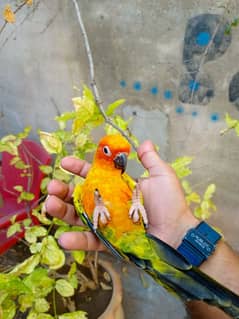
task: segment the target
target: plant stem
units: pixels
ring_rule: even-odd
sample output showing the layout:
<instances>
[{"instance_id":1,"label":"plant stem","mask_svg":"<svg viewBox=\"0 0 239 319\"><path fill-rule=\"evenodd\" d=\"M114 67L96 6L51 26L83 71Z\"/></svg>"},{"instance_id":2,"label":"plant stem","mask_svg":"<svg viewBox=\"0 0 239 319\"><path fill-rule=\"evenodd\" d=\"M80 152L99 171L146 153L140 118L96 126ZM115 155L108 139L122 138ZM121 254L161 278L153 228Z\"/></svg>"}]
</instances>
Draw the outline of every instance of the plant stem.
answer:
<instances>
[{"instance_id":1,"label":"plant stem","mask_svg":"<svg viewBox=\"0 0 239 319\"><path fill-rule=\"evenodd\" d=\"M79 6L76 0L72 0L73 4L74 4L78 20L82 34L83 38L89 65L91 82L91 85L96 104L106 123L113 127L114 128L122 134L132 146L135 151L137 151L137 147L136 145L125 132L114 123L106 114L103 107L102 103L96 83L95 76L95 72L93 58L91 50L87 33L84 24L81 14Z\"/></svg>"},{"instance_id":2,"label":"plant stem","mask_svg":"<svg viewBox=\"0 0 239 319\"><path fill-rule=\"evenodd\" d=\"M54 314L54 318L57 319L57 315L56 302L56 291L55 286L53 289L52 296L53 310Z\"/></svg>"}]
</instances>

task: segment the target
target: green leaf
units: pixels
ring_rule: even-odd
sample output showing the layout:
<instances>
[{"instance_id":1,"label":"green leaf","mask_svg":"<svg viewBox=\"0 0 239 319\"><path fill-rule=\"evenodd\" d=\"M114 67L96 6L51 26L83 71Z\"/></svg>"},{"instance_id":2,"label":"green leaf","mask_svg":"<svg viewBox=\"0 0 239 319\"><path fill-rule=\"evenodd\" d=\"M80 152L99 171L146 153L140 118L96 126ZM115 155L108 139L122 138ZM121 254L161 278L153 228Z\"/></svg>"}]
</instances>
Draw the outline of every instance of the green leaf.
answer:
<instances>
[{"instance_id":1,"label":"green leaf","mask_svg":"<svg viewBox=\"0 0 239 319\"><path fill-rule=\"evenodd\" d=\"M28 315L26 319L54 319L54 317L49 314L42 313L38 313L34 311L31 311Z\"/></svg>"},{"instance_id":2,"label":"green leaf","mask_svg":"<svg viewBox=\"0 0 239 319\"><path fill-rule=\"evenodd\" d=\"M226 114L225 119L226 123L229 128L232 128L236 126L238 122L238 120L234 119L227 113Z\"/></svg>"},{"instance_id":3,"label":"green leaf","mask_svg":"<svg viewBox=\"0 0 239 319\"><path fill-rule=\"evenodd\" d=\"M7 299L3 302L2 307L3 314L1 318L2 319L13 319L15 317L16 311L16 306L15 302L10 299Z\"/></svg>"},{"instance_id":4,"label":"green leaf","mask_svg":"<svg viewBox=\"0 0 239 319\"><path fill-rule=\"evenodd\" d=\"M0 295L0 306L2 304L4 300L8 297L8 293L6 292L2 292L1 290ZM0 317L1 319L1 315Z\"/></svg>"},{"instance_id":5,"label":"green leaf","mask_svg":"<svg viewBox=\"0 0 239 319\"><path fill-rule=\"evenodd\" d=\"M189 157L185 156L183 157L177 158L171 165L174 170L175 170L176 174L177 175L179 179L181 179L191 174L193 172L186 166L190 165L193 159L193 157Z\"/></svg>"},{"instance_id":6,"label":"green leaf","mask_svg":"<svg viewBox=\"0 0 239 319\"><path fill-rule=\"evenodd\" d=\"M200 195L195 192L194 192L190 193L190 194L186 196L187 203L190 204L191 202L196 203L200 203L201 200Z\"/></svg>"},{"instance_id":7,"label":"green leaf","mask_svg":"<svg viewBox=\"0 0 239 319\"><path fill-rule=\"evenodd\" d=\"M238 137L239 135L239 120L238 123L235 127L235 131Z\"/></svg>"},{"instance_id":8,"label":"green leaf","mask_svg":"<svg viewBox=\"0 0 239 319\"><path fill-rule=\"evenodd\" d=\"M27 138L32 129L32 127L30 126L28 126L24 128L23 132L18 133L17 136L18 138L23 139Z\"/></svg>"},{"instance_id":9,"label":"green leaf","mask_svg":"<svg viewBox=\"0 0 239 319\"><path fill-rule=\"evenodd\" d=\"M37 209L33 209L32 214L33 216L37 217L37 218L42 224L46 225L50 225L52 222L51 220L47 218L44 214L39 213Z\"/></svg>"},{"instance_id":10,"label":"green leaf","mask_svg":"<svg viewBox=\"0 0 239 319\"><path fill-rule=\"evenodd\" d=\"M16 191L21 192L24 190L22 185L16 185L13 187Z\"/></svg>"},{"instance_id":11,"label":"green leaf","mask_svg":"<svg viewBox=\"0 0 239 319\"><path fill-rule=\"evenodd\" d=\"M21 193L18 199L19 199L20 203L22 201L32 201L35 197L35 195L33 193L24 191L22 192Z\"/></svg>"},{"instance_id":12,"label":"green leaf","mask_svg":"<svg viewBox=\"0 0 239 319\"><path fill-rule=\"evenodd\" d=\"M50 307L49 302L44 298L37 298L36 300L35 298L35 303L34 305L35 311L39 313L43 313L48 311Z\"/></svg>"},{"instance_id":13,"label":"green leaf","mask_svg":"<svg viewBox=\"0 0 239 319\"><path fill-rule=\"evenodd\" d=\"M195 216L196 217L200 219L202 219L202 211L201 207L197 207L193 210L195 211L193 212Z\"/></svg>"},{"instance_id":14,"label":"green leaf","mask_svg":"<svg viewBox=\"0 0 239 319\"><path fill-rule=\"evenodd\" d=\"M78 285L77 270L77 264L74 262L73 262L70 267L70 269L67 275L68 277L68 279L70 283L74 289L77 289Z\"/></svg>"},{"instance_id":15,"label":"green leaf","mask_svg":"<svg viewBox=\"0 0 239 319\"><path fill-rule=\"evenodd\" d=\"M31 218L29 218L25 219L22 223L26 229L28 227L32 224L32 222Z\"/></svg>"},{"instance_id":16,"label":"green leaf","mask_svg":"<svg viewBox=\"0 0 239 319\"><path fill-rule=\"evenodd\" d=\"M78 264L82 264L85 259L85 255L86 255L85 251L81 250L73 250L75 251L71 251L72 256L74 259Z\"/></svg>"},{"instance_id":17,"label":"green leaf","mask_svg":"<svg viewBox=\"0 0 239 319\"><path fill-rule=\"evenodd\" d=\"M0 291L1 293L4 292L4 295L7 291L9 298L6 299L8 299L11 297L15 297L21 294L29 293L29 291L28 287L25 286L21 279L16 276L18 275L14 275L10 273L4 274L0 273Z\"/></svg>"},{"instance_id":18,"label":"green leaf","mask_svg":"<svg viewBox=\"0 0 239 319\"><path fill-rule=\"evenodd\" d=\"M40 131L39 133L40 141L43 146L48 153L51 154L57 154L61 153L62 149L62 145L61 141L57 135L53 133L43 132L45 131Z\"/></svg>"},{"instance_id":19,"label":"green leaf","mask_svg":"<svg viewBox=\"0 0 239 319\"><path fill-rule=\"evenodd\" d=\"M47 234L47 230L44 227L40 226L33 226L29 228L28 228L25 233L25 238L27 242L31 243L35 243L37 241L38 237L42 237L46 235Z\"/></svg>"},{"instance_id":20,"label":"green leaf","mask_svg":"<svg viewBox=\"0 0 239 319\"><path fill-rule=\"evenodd\" d=\"M204 200L209 201L207 200L211 199L214 194L216 190L216 185L214 184L210 184L207 188L204 194Z\"/></svg>"},{"instance_id":21,"label":"green leaf","mask_svg":"<svg viewBox=\"0 0 239 319\"><path fill-rule=\"evenodd\" d=\"M55 239L51 236L47 236L49 237L44 238L42 242L43 245L41 253L41 263L48 265L50 269L56 269L60 268L64 265L65 261L65 255L62 250L61 250L57 244Z\"/></svg>"},{"instance_id":22,"label":"green leaf","mask_svg":"<svg viewBox=\"0 0 239 319\"><path fill-rule=\"evenodd\" d=\"M55 287L57 291L61 296L65 297L69 297L74 295L74 288L72 286L67 280L64 279L60 279L56 281L56 285Z\"/></svg>"},{"instance_id":23,"label":"green leaf","mask_svg":"<svg viewBox=\"0 0 239 319\"><path fill-rule=\"evenodd\" d=\"M120 99L108 105L107 109L106 110L106 115L108 116L112 116L115 111L118 107L124 103L125 103L125 100L124 99Z\"/></svg>"},{"instance_id":24,"label":"green leaf","mask_svg":"<svg viewBox=\"0 0 239 319\"><path fill-rule=\"evenodd\" d=\"M15 266L13 270L10 273L18 276L22 274L28 274L32 273L36 266L39 264L40 260L40 255L38 254L34 255L33 255L26 259L21 263Z\"/></svg>"},{"instance_id":25,"label":"green leaf","mask_svg":"<svg viewBox=\"0 0 239 319\"><path fill-rule=\"evenodd\" d=\"M70 231L71 228L70 225L64 225L66 226L62 226L58 227L54 235L55 238L58 239L60 238L58 237L62 236L60 235L68 231Z\"/></svg>"},{"instance_id":26,"label":"green leaf","mask_svg":"<svg viewBox=\"0 0 239 319\"><path fill-rule=\"evenodd\" d=\"M41 171L42 172L47 175L51 174L53 171L53 167L49 165L40 165L39 168Z\"/></svg>"},{"instance_id":27,"label":"green leaf","mask_svg":"<svg viewBox=\"0 0 239 319\"><path fill-rule=\"evenodd\" d=\"M7 232L7 237L10 237L14 235L18 232L22 231L21 226L21 224L19 223L14 223L14 224L8 227Z\"/></svg>"},{"instance_id":28,"label":"green leaf","mask_svg":"<svg viewBox=\"0 0 239 319\"><path fill-rule=\"evenodd\" d=\"M73 120L75 118L76 114L73 110L72 112L65 112L56 117L55 118L56 121L60 123L61 122L65 122L63 123L70 121L68 120Z\"/></svg>"},{"instance_id":29,"label":"green leaf","mask_svg":"<svg viewBox=\"0 0 239 319\"><path fill-rule=\"evenodd\" d=\"M51 180L51 178L47 177L46 177L42 179L40 187L42 193L45 194L47 193L47 187Z\"/></svg>"},{"instance_id":30,"label":"green leaf","mask_svg":"<svg viewBox=\"0 0 239 319\"><path fill-rule=\"evenodd\" d=\"M75 146L78 148L80 148L85 147L83 146L87 143L88 137L87 135L83 133L79 133L79 135L78 133L75 139Z\"/></svg>"},{"instance_id":31,"label":"green leaf","mask_svg":"<svg viewBox=\"0 0 239 319\"><path fill-rule=\"evenodd\" d=\"M83 311L75 311L77 312L66 313L59 316L59 319L87 319L87 313Z\"/></svg>"},{"instance_id":32,"label":"green leaf","mask_svg":"<svg viewBox=\"0 0 239 319\"><path fill-rule=\"evenodd\" d=\"M188 181L184 180L182 182L182 186L184 190L184 191L186 194L190 194L192 191L191 187Z\"/></svg>"},{"instance_id":33,"label":"green leaf","mask_svg":"<svg viewBox=\"0 0 239 319\"><path fill-rule=\"evenodd\" d=\"M17 216L16 214L14 215L10 218L10 220L12 224L15 223Z\"/></svg>"},{"instance_id":34,"label":"green leaf","mask_svg":"<svg viewBox=\"0 0 239 319\"><path fill-rule=\"evenodd\" d=\"M40 242L35 243L31 244L29 248L31 253L34 254L41 252L42 247L42 243Z\"/></svg>"},{"instance_id":35,"label":"green leaf","mask_svg":"<svg viewBox=\"0 0 239 319\"><path fill-rule=\"evenodd\" d=\"M85 85L83 87L83 97L84 97L90 100L95 103L95 99L93 94L90 88Z\"/></svg>"},{"instance_id":36,"label":"green leaf","mask_svg":"<svg viewBox=\"0 0 239 319\"><path fill-rule=\"evenodd\" d=\"M25 312L28 308L31 308L35 299L35 296L32 294L23 294L25 295L20 295L18 299L18 301L20 305L20 310L21 312Z\"/></svg>"},{"instance_id":37,"label":"green leaf","mask_svg":"<svg viewBox=\"0 0 239 319\"><path fill-rule=\"evenodd\" d=\"M54 171L53 176L53 178L58 180L63 181L67 183L69 182L71 178L71 174L67 172L60 168L56 168Z\"/></svg>"},{"instance_id":38,"label":"green leaf","mask_svg":"<svg viewBox=\"0 0 239 319\"><path fill-rule=\"evenodd\" d=\"M39 267L38 267L24 279L24 284L30 289L31 289L32 294L38 297L46 297L52 290L54 288L55 280L49 277L48 271L46 269Z\"/></svg>"}]
</instances>

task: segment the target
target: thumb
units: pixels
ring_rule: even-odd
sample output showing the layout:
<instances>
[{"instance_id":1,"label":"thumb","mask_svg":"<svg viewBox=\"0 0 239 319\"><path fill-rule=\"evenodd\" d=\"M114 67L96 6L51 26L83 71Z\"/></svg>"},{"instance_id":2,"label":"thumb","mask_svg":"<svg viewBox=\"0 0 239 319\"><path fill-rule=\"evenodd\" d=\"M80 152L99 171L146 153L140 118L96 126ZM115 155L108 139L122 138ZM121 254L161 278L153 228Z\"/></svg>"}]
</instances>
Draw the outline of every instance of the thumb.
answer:
<instances>
[{"instance_id":1,"label":"thumb","mask_svg":"<svg viewBox=\"0 0 239 319\"><path fill-rule=\"evenodd\" d=\"M145 169L147 169L151 177L152 176L163 175L168 174L172 174L173 172L172 168L160 158L152 142L148 140L142 143L137 150L138 156L141 162Z\"/></svg>"}]
</instances>

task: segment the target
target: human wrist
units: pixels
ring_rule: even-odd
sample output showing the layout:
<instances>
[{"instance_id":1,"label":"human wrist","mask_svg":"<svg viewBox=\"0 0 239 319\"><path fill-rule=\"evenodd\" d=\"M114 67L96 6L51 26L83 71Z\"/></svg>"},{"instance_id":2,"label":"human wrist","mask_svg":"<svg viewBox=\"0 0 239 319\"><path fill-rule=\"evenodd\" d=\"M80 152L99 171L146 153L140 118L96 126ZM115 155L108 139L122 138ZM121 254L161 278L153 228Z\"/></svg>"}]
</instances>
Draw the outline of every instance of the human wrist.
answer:
<instances>
[{"instance_id":1,"label":"human wrist","mask_svg":"<svg viewBox=\"0 0 239 319\"><path fill-rule=\"evenodd\" d=\"M179 218L175 219L166 223L164 223L157 227L155 226L150 226L148 230L149 233L159 238L175 249L179 246L188 230L197 226L200 222L191 212L189 209L188 209L179 216Z\"/></svg>"}]
</instances>

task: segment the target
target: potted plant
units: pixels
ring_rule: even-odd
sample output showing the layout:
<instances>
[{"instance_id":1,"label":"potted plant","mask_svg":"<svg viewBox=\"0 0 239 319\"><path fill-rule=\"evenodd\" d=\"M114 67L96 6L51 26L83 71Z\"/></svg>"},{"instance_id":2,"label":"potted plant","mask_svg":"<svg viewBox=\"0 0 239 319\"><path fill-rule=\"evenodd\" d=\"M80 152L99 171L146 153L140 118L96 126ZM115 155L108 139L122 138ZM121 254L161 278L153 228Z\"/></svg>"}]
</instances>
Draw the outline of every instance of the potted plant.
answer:
<instances>
[{"instance_id":1,"label":"potted plant","mask_svg":"<svg viewBox=\"0 0 239 319\"><path fill-rule=\"evenodd\" d=\"M8 271L3 271L0 275L0 306L2 317L8 319L16 317L16 314L24 313L26 318L86 318L85 312L82 311L76 296L87 292L89 287L94 293L100 289L110 302L104 312L91 318L123 318L123 313L121 305L122 291L119 275L115 272L110 264L100 260L98 264L92 260L91 254L80 251L74 251L66 254L57 244L57 240L61 233L68 230L82 231L83 227L70 226L60 220L48 218L43 211L47 185L52 178L67 182L78 183L82 181L80 177L70 175L62 170L60 166L61 158L68 154L72 154L83 158L96 148L91 135L93 128L104 124L104 120L98 109L91 91L85 86L82 99L81 97L73 99L75 110L62 114L56 118L59 125L59 129L51 133L39 131L40 140L46 151L54 157L51 165L39 163L38 169L46 176L41 179L40 186L42 197L37 199L40 203L36 206L34 200L35 195L21 185L13 185L14 189L17 193L17 203L31 203L30 208L31 214L20 220L13 214L11 218L11 223L7 231L8 236L12 237L24 231L24 242L29 248L29 253L25 256L23 261L18 263ZM27 172L31 165L25 162L19 151L21 146L27 139L30 129L26 128L22 134L4 136L0 142L0 151L11 153L11 165L20 170L22 178L32 179L31 174ZM118 101L108 106L107 112L112 115L116 108L124 101ZM115 115L115 120L126 126L126 121ZM32 216L38 220L39 224L32 224ZM59 312L57 304L66 305ZM88 303L92 303L92 297L88 297ZM67 125L71 120L71 126ZM95 312L96 308L91 306ZM104 277L106 271L108 275Z\"/></svg>"}]
</instances>

